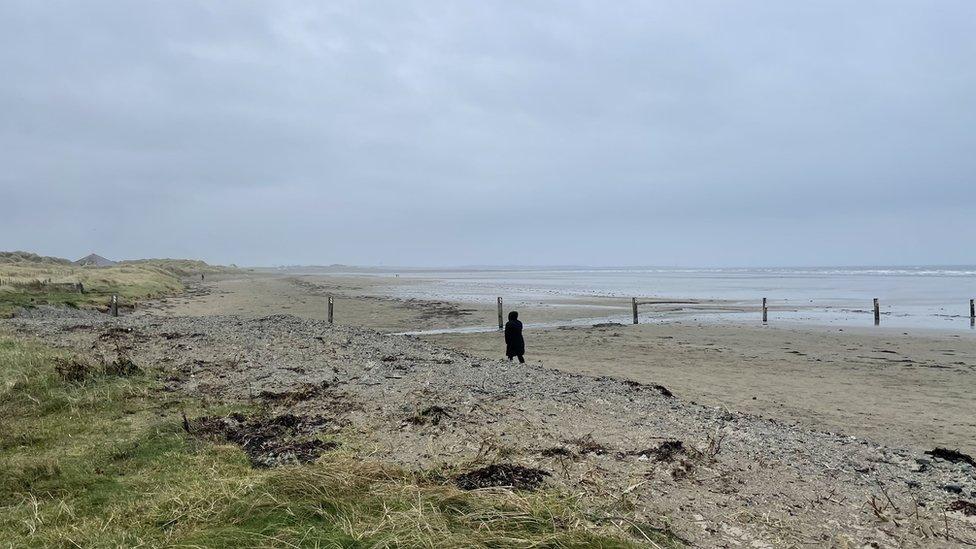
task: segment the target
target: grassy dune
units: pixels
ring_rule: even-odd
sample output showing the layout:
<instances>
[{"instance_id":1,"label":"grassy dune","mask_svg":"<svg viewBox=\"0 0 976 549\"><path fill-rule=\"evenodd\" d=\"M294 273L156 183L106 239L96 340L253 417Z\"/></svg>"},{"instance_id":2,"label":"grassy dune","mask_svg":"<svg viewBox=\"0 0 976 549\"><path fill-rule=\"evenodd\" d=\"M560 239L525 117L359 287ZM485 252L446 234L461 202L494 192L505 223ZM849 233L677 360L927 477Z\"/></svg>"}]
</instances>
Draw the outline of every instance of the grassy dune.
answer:
<instances>
[{"instance_id":1,"label":"grassy dune","mask_svg":"<svg viewBox=\"0 0 976 549\"><path fill-rule=\"evenodd\" d=\"M183 431L180 409L192 417L201 413L193 402L176 401L173 394L160 391L152 374L112 375L94 367L69 382L56 369L64 353L15 339L0 337L0 547L56 546L315 547L631 547L633 537L613 526L592 523L571 498L551 492L517 493L503 490L463 492L444 481L357 461L340 449L326 454L316 463L255 470L238 447L217 445L195 439Z\"/></svg>"},{"instance_id":2,"label":"grassy dune","mask_svg":"<svg viewBox=\"0 0 976 549\"><path fill-rule=\"evenodd\" d=\"M224 272L227 268L208 265L202 261L155 259L125 262L109 267L81 267L56 258L44 258L30 254L12 253L0 258L0 317L9 316L18 308L47 304L75 307L106 307L112 294L117 294L124 304L180 293L183 289L182 278ZM76 290L75 283L82 283L83 293Z\"/></svg>"},{"instance_id":3,"label":"grassy dune","mask_svg":"<svg viewBox=\"0 0 976 549\"><path fill-rule=\"evenodd\" d=\"M120 266L132 266L156 268L174 274L179 277L196 277L202 274L215 274L225 272L234 268L212 265L200 260L174 259L141 259L139 260L129 260L120 262Z\"/></svg>"}]
</instances>

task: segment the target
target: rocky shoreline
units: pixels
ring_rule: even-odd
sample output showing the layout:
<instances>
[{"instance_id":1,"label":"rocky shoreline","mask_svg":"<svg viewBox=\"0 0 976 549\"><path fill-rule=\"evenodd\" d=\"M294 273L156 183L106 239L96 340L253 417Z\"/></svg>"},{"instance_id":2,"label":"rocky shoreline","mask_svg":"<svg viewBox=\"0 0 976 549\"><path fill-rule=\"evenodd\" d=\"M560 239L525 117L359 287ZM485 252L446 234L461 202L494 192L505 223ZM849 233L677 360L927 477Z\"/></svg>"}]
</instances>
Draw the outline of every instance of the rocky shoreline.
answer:
<instances>
[{"instance_id":1,"label":"rocky shoreline","mask_svg":"<svg viewBox=\"0 0 976 549\"><path fill-rule=\"evenodd\" d=\"M12 331L104 361L122 350L138 366L161 377L167 390L218 405L248 402L277 422L272 429L254 418L188 418L188 426L227 442L240 443L256 465L273 466L279 461L311 459L336 447L332 444L303 445L301 437L328 435L361 457L471 481L474 488L522 479L577 494L598 514L668 529L695 546L968 546L976 544L976 468L964 459L875 444L838 433L817 432L776 421L696 404L668 391L666 378L655 384L573 374L538 366L479 359L412 338L284 315L247 319L231 316L166 317L147 314L112 318L92 312L39 308L2 324ZM251 449L239 430L253 427L265 438Z\"/></svg>"}]
</instances>

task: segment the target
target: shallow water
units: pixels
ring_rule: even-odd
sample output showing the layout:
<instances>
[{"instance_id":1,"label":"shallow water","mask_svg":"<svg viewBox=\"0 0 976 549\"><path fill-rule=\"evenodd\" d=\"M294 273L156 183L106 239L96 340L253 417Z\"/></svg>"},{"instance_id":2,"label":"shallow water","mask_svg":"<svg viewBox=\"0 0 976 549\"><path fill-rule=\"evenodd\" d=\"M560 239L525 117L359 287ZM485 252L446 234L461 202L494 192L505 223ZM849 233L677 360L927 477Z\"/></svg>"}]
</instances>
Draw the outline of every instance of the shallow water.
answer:
<instances>
[{"instance_id":1,"label":"shallow water","mask_svg":"<svg viewBox=\"0 0 976 549\"><path fill-rule=\"evenodd\" d=\"M768 298L770 320L841 326L873 326L872 298L879 298L882 312L881 327L971 330L968 301L976 295L976 266L942 267L900 267L721 269L636 268L628 269L532 269L399 272L399 278L410 280L413 284L391 286L387 291L401 297L492 304L499 295L510 303L536 302L555 307L574 297L663 298L722 301L731 306L758 310L762 297ZM713 311L696 310L666 313L641 312L641 322L681 319L704 321L755 321L756 312L732 312L718 308ZM611 321L631 322L628 311L619 315L578 320L572 323Z\"/></svg>"}]
</instances>

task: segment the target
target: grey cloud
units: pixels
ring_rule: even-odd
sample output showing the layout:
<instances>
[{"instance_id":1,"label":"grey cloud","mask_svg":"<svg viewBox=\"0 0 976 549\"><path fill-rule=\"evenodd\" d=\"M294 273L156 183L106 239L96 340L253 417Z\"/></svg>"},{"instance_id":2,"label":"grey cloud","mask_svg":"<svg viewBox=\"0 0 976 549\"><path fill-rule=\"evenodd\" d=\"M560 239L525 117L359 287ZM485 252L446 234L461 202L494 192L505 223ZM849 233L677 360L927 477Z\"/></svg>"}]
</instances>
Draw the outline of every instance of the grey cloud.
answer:
<instances>
[{"instance_id":1,"label":"grey cloud","mask_svg":"<svg viewBox=\"0 0 976 549\"><path fill-rule=\"evenodd\" d=\"M974 32L976 5L970 2L660 2L417 3L409 2L94 2L5 2L0 5L0 190L4 199L0 249L22 248L71 257L93 251L115 257L192 255L214 261L258 264L343 262L379 264L548 263L734 265L750 264L971 263L973 250L960 224L976 201Z\"/></svg>"}]
</instances>

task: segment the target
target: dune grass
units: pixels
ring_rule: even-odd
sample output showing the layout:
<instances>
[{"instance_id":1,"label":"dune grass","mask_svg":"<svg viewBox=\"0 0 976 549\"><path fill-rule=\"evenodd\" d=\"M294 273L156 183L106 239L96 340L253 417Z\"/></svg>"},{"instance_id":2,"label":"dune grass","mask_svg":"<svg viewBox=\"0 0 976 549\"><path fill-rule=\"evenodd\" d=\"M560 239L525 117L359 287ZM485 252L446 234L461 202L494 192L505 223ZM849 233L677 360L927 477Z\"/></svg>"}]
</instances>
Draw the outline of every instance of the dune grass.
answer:
<instances>
[{"instance_id":1,"label":"dune grass","mask_svg":"<svg viewBox=\"0 0 976 549\"><path fill-rule=\"evenodd\" d=\"M339 450L325 455L316 463L255 470L239 448L199 441L182 430L181 410L193 417L195 404L161 390L150 372L126 377L107 374L93 367L78 381L66 382L56 369L68 358L63 352L8 337L0 337L0 547L100 546L261 547L625 547L638 546L623 525L595 524L573 498L546 490L521 494L505 490L462 492L449 483L428 476L361 462ZM673 546L666 537L651 535L640 546Z\"/></svg>"},{"instance_id":2,"label":"dune grass","mask_svg":"<svg viewBox=\"0 0 976 549\"><path fill-rule=\"evenodd\" d=\"M108 267L85 267L70 265L20 262L16 263L0 263L0 317L9 316L18 308L35 306L41 304L60 305L79 308L106 308L111 295L116 294L125 305L140 300L177 294L184 289L180 278L186 268L182 263L168 268L165 263L124 264ZM83 293L74 288L74 283L82 283Z\"/></svg>"},{"instance_id":3,"label":"dune grass","mask_svg":"<svg viewBox=\"0 0 976 549\"><path fill-rule=\"evenodd\" d=\"M202 274L216 274L236 270L236 267L227 267L216 265L212 265L200 260L176 259L140 259L136 260L128 260L120 262L119 266L133 266L152 267L166 271L180 277L196 277Z\"/></svg>"}]
</instances>

